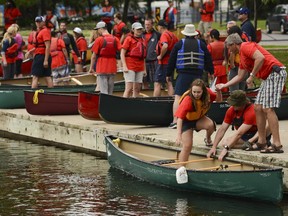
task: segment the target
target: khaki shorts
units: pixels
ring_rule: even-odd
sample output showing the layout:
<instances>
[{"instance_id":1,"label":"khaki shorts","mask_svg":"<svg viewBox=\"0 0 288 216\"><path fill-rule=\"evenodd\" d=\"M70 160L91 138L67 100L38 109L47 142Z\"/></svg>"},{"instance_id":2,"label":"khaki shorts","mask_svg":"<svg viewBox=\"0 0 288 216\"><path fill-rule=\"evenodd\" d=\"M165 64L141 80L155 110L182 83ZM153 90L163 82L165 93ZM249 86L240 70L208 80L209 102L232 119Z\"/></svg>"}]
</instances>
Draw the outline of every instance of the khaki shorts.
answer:
<instances>
[{"instance_id":1,"label":"khaki shorts","mask_svg":"<svg viewBox=\"0 0 288 216\"><path fill-rule=\"evenodd\" d=\"M142 83L143 81L144 71L139 72L135 72L131 70L127 70L129 71L126 73L124 71L124 76L125 82L129 82Z\"/></svg>"}]
</instances>

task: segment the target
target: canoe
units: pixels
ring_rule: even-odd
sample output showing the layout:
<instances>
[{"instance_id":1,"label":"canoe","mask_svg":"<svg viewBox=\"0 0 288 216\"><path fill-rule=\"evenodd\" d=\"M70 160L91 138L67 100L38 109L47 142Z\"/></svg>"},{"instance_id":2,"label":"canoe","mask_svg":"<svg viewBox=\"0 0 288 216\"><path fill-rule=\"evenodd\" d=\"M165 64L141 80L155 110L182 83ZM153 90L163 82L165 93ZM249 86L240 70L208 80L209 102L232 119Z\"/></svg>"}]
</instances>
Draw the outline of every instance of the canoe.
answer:
<instances>
[{"instance_id":1,"label":"canoe","mask_svg":"<svg viewBox=\"0 0 288 216\"><path fill-rule=\"evenodd\" d=\"M10 109L21 108L25 108L24 91L25 90L31 90L31 86L13 86L5 87L5 89L2 85L0 88L0 109ZM89 91L94 91L95 89L95 84L87 85L67 86L59 86L52 88L43 87L39 87L39 89L44 89L45 92L68 92Z\"/></svg>"},{"instance_id":2,"label":"canoe","mask_svg":"<svg viewBox=\"0 0 288 216\"><path fill-rule=\"evenodd\" d=\"M139 179L150 183L183 191L206 193L210 196L212 194L227 196L261 200L276 203L281 202L283 195L283 179L282 168L272 167L264 165L259 166L255 164L241 163L236 161L228 160L221 162L215 159L191 153L187 162L178 162L177 159L180 151L171 147L134 141L122 138L110 136L106 136L105 141L108 161L111 167L121 170L126 173ZM180 177L178 173L180 169L184 169L184 174ZM186 170L187 176L184 175ZM186 166L185 170L183 165Z\"/></svg>"},{"instance_id":3,"label":"canoe","mask_svg":"<svg viewBox=\"0 0 288 216\"><path fill-rule=\"evenodd\" d=\"M79 114L78 111L78 92L72 92L67 93L61 92L60 93L54 92L50 92L30 90L25 90L24 92L25 106L28 113L32 115L74 115Z\"/></svg>"},{"instance_id":4,"label":"canoe","mask_svg":"<svg viewBox=\"0 0 288 216\"><path fill-rule=\"evenodd\" d=\"M148 125L153 125L166 126L170 124L173 119L173 112L172 110L174 101L172 97L154 97L132 98L125 98L117 96L104 94L100 94L99 111L100 116L106 123L125 124Z\"/></svg>"},{"instance_id":5,"label":"canoe","mask_svg":"<svg viewBox=\"0 0 288 216\"><path fill-rule=\"evenodd\" d=\"M103 120L100 118L99 111L99 92L79 92L78 97L78 110L81 116L86 119L91 120ZM149 96L149 97L153 96L153 90L141 90L140 95L141 97L145 97ZM123 91L119 90L119 88L113 92L114 97L115 96L121 96L123 95ZM162 95L167 95L167 91L162 90L161 96Z\"/></svg>"},{"instance_id":6,"label":"canoe","mask_svg":"<svg viewBox=\"0 0 288 216\"><path fill-rule=\"evenodd\" d=\"M96 74L88 73L84 73L80 74L74 74L70 76L56 79L55 81L57 84L55 85L79 85L92 84L96 84ZM0 85L7 84L27 85L29 85L31 86L32 81L32 77L30 76L26 76L28 77L24 77L12 79L8 79L6 80L0 79ZM124 80L122 72L118 72L115 77L115 82ZM46 85L45 79L42 77L43 78L39 78L38 84L44 86Z\"/></svg>"}]
</instances>

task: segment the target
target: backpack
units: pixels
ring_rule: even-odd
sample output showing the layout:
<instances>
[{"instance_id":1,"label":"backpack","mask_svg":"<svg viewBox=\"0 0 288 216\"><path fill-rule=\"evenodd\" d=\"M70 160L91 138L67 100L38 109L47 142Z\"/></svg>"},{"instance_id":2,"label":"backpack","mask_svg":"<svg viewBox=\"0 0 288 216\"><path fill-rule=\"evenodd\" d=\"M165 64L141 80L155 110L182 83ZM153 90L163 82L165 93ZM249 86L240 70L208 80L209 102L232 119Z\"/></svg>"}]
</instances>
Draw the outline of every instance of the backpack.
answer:
<instances>
[{"instance_id":1,"label":"backpack","mask_svg":"<svg viewBox=\"0 0 288 216\"><path fill-rule=\"evenodd\" d=\"M147 54L147 49L145 45L144 44L143 40L139 40L132 36L132 38L133 38L135 42L133 44L137 43L136 44L136 46L134 46L130 51L129 49L127 53L126 56L140 58L145 58Z\"/></svg>"}]
</instances>

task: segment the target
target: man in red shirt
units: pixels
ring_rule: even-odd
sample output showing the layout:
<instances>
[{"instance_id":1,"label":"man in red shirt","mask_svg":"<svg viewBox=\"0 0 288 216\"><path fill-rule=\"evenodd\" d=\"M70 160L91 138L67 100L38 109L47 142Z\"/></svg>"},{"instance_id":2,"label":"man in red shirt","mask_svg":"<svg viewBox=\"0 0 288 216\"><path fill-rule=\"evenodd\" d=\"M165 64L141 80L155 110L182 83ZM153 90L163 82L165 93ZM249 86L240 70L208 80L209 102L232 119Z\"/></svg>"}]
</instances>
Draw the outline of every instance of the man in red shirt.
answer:
<instances>
[{"instance_id":1,"label":"man in red shirt","mask_svg":"<svg viewBox=\"0 0 288 216\"><path fill-rule=\"evenodd\" d=\"M215 1L213 0L204 0L201 8L199 8L199 11L201 15L201 19L198 26L198 30L204 35L204 38L211 29L212 28L213 16L215 8Z\"/></svg>"},{"instance_id":2,"label":"man in red shirt","mask_svg":"<svg viewBox=\"0 0 288 216\"><path fill-rule=\"evenodd\" d=\"M31 74L33 75L32 84L32 88L37 88L38 86L38 81L39 77L45 77L45 80L49 88L53 87L53 84L51 76L51 65L52 59L50 53L51 38L51 34L50 29L48 29L45 25L45 21L44 17L40 16L35 17L35 21L37 28L37 32L33 40L34 48L30 50L26 53L26 56L29 56L32 52L34 57L33 60L32 69Z\"/></svg>"},{"instance_id":3,"label":"man in red shirt","mask_svg":"<svg viewBox=\"0 0 288 216\"><path fill-rule=\"evenodd\" d=\"M240 56L240 63L238 73L234 78L225 84L218 84L215 88L221 89L230 86L243 80L247 73L250 73L250 77L246 80L247 84L252 83L255 76L263 80L255 101L255 106L256 118L259 136L258 142L251 147L261 150L261 153L283 153L279 131L279 124L277 116L274 109L280 107L281 97L281 93L285 84L287 75L286 69L281 62L278 61L275 57L262 47L256 43L252 42L243 42L239 34L235 33L228 36L225 41L230 52L236 53L239 52ZM268 120L268 124L273 138L273 143L271 146L267 147L265 136L266 119Z\"/></svg>"},{"instance_id":4,"label":"man in red shirt","mask_svg":"<svg viewBox=\"0 0 288 216\"><path fill-rule=\"evenodd\" d=\"M218 158L221 162L227 154L229 149L233 147L241 147L244 142L247 141L251 142L257 132L256 117L254 109L254 106L246 96L245 92L241 90L234 90L230 96L227 100L228 104L232 106L226 111L225 117L221 126L217 131L212 147L207 154L208 159L213 155L215 156L217 151L216 149L219 143L222 141L223 150L222 151ZM224 139L223 138L230 125L232 125L232 131L235 127L235 132L231 136Z\"/></svg>"},{"instance_id":5,"label":"man in red shirt","mask_svg":"<svg viewBox=\"0 0 288 216\"><path fill-rule=\"evenodd\" d=\"M94 45L93 45L92 49L93 55L92 53L90 68L89 72L94 72L93 66L94 66L97 57L96 69L97 79L97 89L99 89L101 93L109 94L113 94L114 84L114 79L116 72L117 74L116 52L121 49L121 45L118 38L111 35L107 30L107 26L105 22L101 21L96 24L95 30L96 30L99 36L95 41Z\"/></svg>"},{"instance_id":6,"label":"man in red shirt","mask_svg":"<svg viewBox=\"0 0 288 216\"><path fill-rule=\"evenodd\" d=\"M158 64L155 72L154 81L154 96L161 96L161 87L162 83L167 83L168 93L171 97L174 93L174 89L172 83L173 74L170 78L169 78L167 82L166 81L166 77L168 65L170 54L174 46L178 41L177 37L171 32L167 29L168 25L166 21L164 20L160 20L157 27L159 32L162 34L158 43L157 54Z\"/></svg>"}]
</instances>

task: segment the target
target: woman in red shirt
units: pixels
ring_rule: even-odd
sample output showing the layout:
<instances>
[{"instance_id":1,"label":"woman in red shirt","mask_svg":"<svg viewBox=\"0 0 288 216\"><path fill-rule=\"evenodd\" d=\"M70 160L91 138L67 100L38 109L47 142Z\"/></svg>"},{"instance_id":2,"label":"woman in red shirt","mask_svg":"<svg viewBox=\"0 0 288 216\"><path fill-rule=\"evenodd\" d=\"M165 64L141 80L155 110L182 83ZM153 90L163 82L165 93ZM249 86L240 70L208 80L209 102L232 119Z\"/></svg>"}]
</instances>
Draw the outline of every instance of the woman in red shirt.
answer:
<instances>
[{"instance_id":1,"label":"woman in red shirt","mask_svg":"<svg viewBox=\"0 0 288 216\"><path fill-rule=\"evenodd\" d=\"M177 135L176 144L180 145L181 143L183 146L181 152L179 156L179 161L182 162L187 161L193 145L193 131L199 131L203 129L207 130L206 137L207 143L212 142L211 137L212 133L216 130L216 126L214 122L209 118L205 115L208 111L210 107L210 103L216 99L221 101L221 91L217 91L217 95L208 88L206 88L204 81L200 79L197 79L192 82L191 89L184 93L180 99L179 103L180 103L175 115L177 118Z\"/></svg>"}]
</instances>

